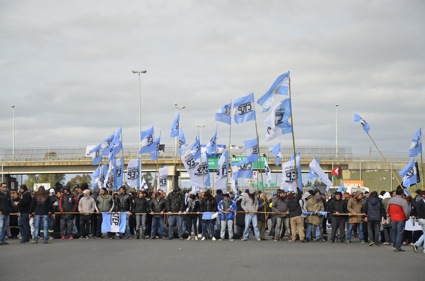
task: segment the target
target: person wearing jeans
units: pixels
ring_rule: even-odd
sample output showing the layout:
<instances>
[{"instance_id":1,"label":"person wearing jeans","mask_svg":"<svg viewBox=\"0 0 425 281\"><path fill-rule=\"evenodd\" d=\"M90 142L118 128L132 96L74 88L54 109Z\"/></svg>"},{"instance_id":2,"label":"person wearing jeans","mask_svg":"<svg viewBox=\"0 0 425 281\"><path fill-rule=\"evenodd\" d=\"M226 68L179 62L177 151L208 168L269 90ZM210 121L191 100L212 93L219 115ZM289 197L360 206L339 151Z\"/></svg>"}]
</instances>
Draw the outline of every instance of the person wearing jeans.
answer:
<instances>
[{"instance_id":1,"label":"person wearing jeans","mask_svg":"<svg viewBox=\"0 0 425 281\"><path fill-rule=\"evenodd\" d=\"M5 240L6 233L8 229L8 227L9 215L12 208L12 200L9 192L6 183L1 183L0 186L0 245L7 244L8 244Z\"/></svg>"},{"instance_id":2,"label":"person wearing jeans","mask_svg":"<svg viewBox=\"0 0 425 281\"><path fill-rule=\"evenodd\" d=\"M409 217L410 213L408 205L405 199L401 198L404 191L402 187L397 187L396 192L396 196L390 199L388 203L387 211L391 219L392 232L393 246L393 250L397 252L406 252L401 248L402 244L402 241L404 233L405 222Z\"/></svg>"},{"instance_id":3,"label":"person wearing jeans","mask_svg":"<svg viewBox=\"0 0 425 281\"><path fill-rule=\"evenodd\" d=\"M349 199L347 205L347 209L349 213L347 239L346 243L350 243L352 238L353 228L357 227L358 232L358 236L360 240L360 242L365 243L364 239L363 228L363 224L362 211L364 203L365 202L361 199L363 198L363 194L359 189L354 195L353 197Z\"/></svg>"},{"instance_id":4,"label":"person wearing jeans","mask_svg":"<svg viewBox=\"0 0 425 281\"><path fill-rule=\"evenodd\" d=\"M241 205L242 208L245 212L245 229L244 229L242 241L248 241L250 223L251 224L252 222L252 225L255 237L257 241L261 241L260 237L260 233L257 226L257 214L259 204L258 199L255 194L256 193L250 193L249 191L244 194L243 195Z\"/></svg>"},{"instance_id":5,"label":"person wearing jeans","mask_svg":"<svg viewBox=\"0 0 425 281\"><path fill-rule=\"evenodd\" d=\"M223 199L218 203L218 208L221 226L220 231L220 240L224 240L225 239L225 235L226 229L227 227L229 241L233 241L233 229L234 215L237 207L235 202L229 199L229 193L228 195L227 193L223 195Z\"/></svg>"},{"instance_id":6,"label":"person wearing jeans","mask_svg":"<svg viewBox=\"0 0 425 281\"><path fill-rule=\"evenodd\" d=\"M40 221L42 221L43 225L43 232L44 244L50 243L49 239L48 230L48 218L50 213L54 220L55 217L54 212L50 197L45 191L44 186L40 186L35 195L32 201L30 209L30 214L34 215L34 227L33 240L34 238L33 244L38 244L39 233Z\"/></svg>"}]
</instances>

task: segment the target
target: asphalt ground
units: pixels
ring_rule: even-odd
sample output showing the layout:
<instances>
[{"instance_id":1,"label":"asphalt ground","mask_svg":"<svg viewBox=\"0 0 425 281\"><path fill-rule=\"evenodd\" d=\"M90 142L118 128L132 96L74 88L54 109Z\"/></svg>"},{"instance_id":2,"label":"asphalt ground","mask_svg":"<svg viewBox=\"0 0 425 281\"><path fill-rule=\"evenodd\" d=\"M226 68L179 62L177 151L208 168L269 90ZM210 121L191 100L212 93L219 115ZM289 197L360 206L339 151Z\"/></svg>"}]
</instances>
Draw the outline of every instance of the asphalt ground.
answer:
<instances>
[{"instance_id":1,"label":"asphalt ground","mask_svg":"<svg viewBox=\"0 0 425 281\"><path fill-rule=\"evenodd\" d=\"M87 240L55 240L50 244L20 244L18 240L8 240L9 244L0 246L0 281L15 281L58 280L63 281L88 280L92 281L157 280L215 280L249 281L254 280L357 280L395 280L424 281L425 255L421 251L415 254L411 246L403 246L406 252L393 252L391 246L370 247L357 241L350 244L322 242L294 243L269 240L260 242L251 239L247 241L190 241L174 239L170 240L128 240L91 239Z\"/></svg>"}]
</instances>

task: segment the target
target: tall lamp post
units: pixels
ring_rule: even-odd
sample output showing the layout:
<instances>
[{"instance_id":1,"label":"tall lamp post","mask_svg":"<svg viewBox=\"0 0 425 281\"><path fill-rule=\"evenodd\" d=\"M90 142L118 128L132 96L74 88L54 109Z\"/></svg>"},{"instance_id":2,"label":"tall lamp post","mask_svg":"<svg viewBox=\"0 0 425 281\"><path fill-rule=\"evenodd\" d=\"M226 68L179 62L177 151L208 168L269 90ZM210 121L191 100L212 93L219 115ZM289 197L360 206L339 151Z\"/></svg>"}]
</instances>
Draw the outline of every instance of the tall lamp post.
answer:
<instances>
[{"instance_id":1,"label":"tall lamp post","mask_svg":"<svg viewBox=\"0 0 425 281\"><path fill-rule=\"evenodd\" d=\"M335 116L336 122L336 141L335 146L336 144L335 151L335 155L337 160L338 158L338 104L336 104L336 118Z\"/></svg>"},{"instance_id":2,"label":"tall lamp post","mask_svg":"<svg viewBox=\"0 0 425 281\"><path fill-rule=\"evenodd\" d=\"M145 70L140 70L142 71L136 70L132 70L132 73L137 74L138 74L139 82L139 119L139 128L138 137L139 151L141 148L141 142L140 138L141 128L141 106L142 102L141 89L141 78L140 74L144 74L148 72Z\"/></svg>"},{"instance_id":3,"label":"tall lamp post","mask_svg":"<svg viewBox=\"0 0 425 281\"><path fill-rule=\"evenodd\" d=\"M12 107L12 154L14 160L15 158L15 107L14 105L10 106Z\"/></svg>"}]
</instances>

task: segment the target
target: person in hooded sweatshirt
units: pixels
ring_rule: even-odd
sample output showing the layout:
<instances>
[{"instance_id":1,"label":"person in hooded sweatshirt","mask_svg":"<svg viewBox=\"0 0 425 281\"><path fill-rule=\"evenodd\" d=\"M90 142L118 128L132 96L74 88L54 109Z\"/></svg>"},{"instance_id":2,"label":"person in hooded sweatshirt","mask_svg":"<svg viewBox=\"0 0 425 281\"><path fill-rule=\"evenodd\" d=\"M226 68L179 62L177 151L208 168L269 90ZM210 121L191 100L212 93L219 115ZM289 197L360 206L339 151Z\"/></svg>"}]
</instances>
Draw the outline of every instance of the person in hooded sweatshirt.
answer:
<instances>
[{"instance_id":1,"label":"person in hooded sweatshirt","mask_svg":"<svg viewBox=\"0 0 425 281\"><path fill-rule=\"evenodd\" d=\"M369 247L374 245L378 246L380 245L379 236L382 218L386 219L387 215L383 205L382 200L378 197L378 193L374 190L370 195L364 206L364 212L366 215L365 219L367 223L369 242Z\"/></svg>"},{"instance_id":2,"label":"person in hooded sweatshirt","mask_svg":"<svg viewBox=\"0 0 425 281\"><path fill-rule=\"evenodd\" d=\"M396 252L405 252L405 250L401 248L406 220L409 219L410 213L409 207L405 199L401 198L404 192L403 189L400 185L396 190L396 196L395 196L389 200L387 210L388 213L391 218L392 233L393 245L393 250Z\"/></svg>"},{"instance_id":3,"label":"person in hooded sweatshirt","mask_svg":"<svg viewBox=\"0 0 425 281\"><path fill-rule=\"evenodd\" d=\"M390 217L389 217L387 212L386 211L387 217L388 218L382 221L383 235L384 240L383 245L390 245L392 241L391 236L391 228ZM385 191L382 196L382 202L385 210L387 210L388 203L391 198L391 194L390 193Z\"/></svg>"}]
</instances>

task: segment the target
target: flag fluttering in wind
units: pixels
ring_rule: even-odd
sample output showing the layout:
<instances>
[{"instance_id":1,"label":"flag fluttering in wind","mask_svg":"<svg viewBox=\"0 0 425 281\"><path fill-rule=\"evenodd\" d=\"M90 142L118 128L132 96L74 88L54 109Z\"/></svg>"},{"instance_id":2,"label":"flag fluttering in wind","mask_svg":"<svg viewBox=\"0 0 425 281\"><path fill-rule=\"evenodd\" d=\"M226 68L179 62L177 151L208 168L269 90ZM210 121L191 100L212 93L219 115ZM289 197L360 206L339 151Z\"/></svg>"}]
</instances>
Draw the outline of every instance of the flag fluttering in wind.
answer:
<instances>
[{"instance_id":1,"label":"flag fluttering in wind","mask_svg":"<svg viewBox=\"0 0 425 281\"><path fill-rule=\"evenodd\" d=\"M231 111L232 107L231 103L227 104L226 104L219 109L216 113L215 116L215 120L221 122L231 125Z\"/></svg>"},{"instance_id":2,"label":"flag fluttering in wind","mask_svg":"<svg viewBox=\"0 0 425 281\"><path fill-rule=\"evenodd\" d=\"M421 127L416 133L412 140L411 146L409 150L409 157L415 157L422 152L422 145L421 134L422 136Z\"/></svg>"},{"instance_id":3,"label":"flag fluttering in wind","mask_svg":"<svg viewBox=\"0 0 425 281\"><path fill-rule=\"evenodd\" d=\"M156 140L155 140L153 144L155 148L156 149L150 152L150 159L152 160L156 160L158 159L160 143L161 135L161 133Z\"/></svg>"},{"instance_id":4,"label":"flag fluttering in wind","mask_svg":"<svg viewBox=\"0 0 425 281\"><path fill-rule=\"evenodd\" d=\"M311 168L309 169L308 178L309 180L313 180L317 178L318 176L317 174L313 172ZM320 165L320 158L316 158L316 162ZM313 186L313 183L312 184Z\"/></svg>"},{"instance_id":5,"label":"flag fluttering in wind","mask_svg":"<svg viewBox=\"0 0 425 281\"><path fill-rule=\"evenodd\" d=\"M354 115L354 122L358 122L362 125L365 132L368 133L370 129L370 125L362 118L356 113Z\"/></svg>"},{"instance_id":6,"label":"flag fluttering in wind","mask_svg":"<svg viewBox=\"0 0 425 281\"><path fill-rule=\"evenodd\" d=\"M208 154L211 154L216 152L217 146L217 132L218 128L216 125L216 129L215 132L213 136L207 144L206 146L206 150Z\"/></svg>"},{"instance_id":7,"label":"flag fluttering in wind","mask_svg":"<svg viewBox=\"0 0 425 281\"><path fill-rule=\"evenodd\" d=\"M238 178L252 178L253 172L252 167L253 169L253 164L254 163L250 162L245 163L245 161L241 161L241 162L234 164L233 163L231 167L232 169L232 179L236 181L237 181Z\"/></svg>"},{"instance_id":8,"label":"flag fluttering in wind","mask_svg":"<svg viewBox=\"0 0 425 281\"><path fill-rule=\"evenodd\" d=\"M189 175L191 184L195 186L200 186L202 187L210 185L210 177L207 156L205 152L203 153L200 152L199 139L191 144L184 150L182 152L181 159L184 166L186 170ZM199 147L199 151L197 148L193 150L192 147Z\"/></svg>"},{"instance_id":9,"label":"flag fluttering in wind","mask_svg":"<svg viewBox=\"0 0 425 281\"><path fill-rule=\"evenodd\" d=\"M214 187L214 189L218 190L219 189L225 191L226 191L228 180L228 150L226 150L220 157L218 161L217 170Z\"/></svg>"},{"instance_id":10,"label":"flag fluttering in wind","mask_svg":"<svg viewBox=\"0 0 425 281\"><path fill-rule=\"evenodd\" d=\"M276 156L275 162L276 160L276 166L279 166L283 156L282 155L280 145L280 143L277 143L279 144L275 144L277 145L271 149L270 150L271 153L275 156Z\"/></svg>"},{"instance_id":11,"label":"flag fluttering in wind","mask_svg":"<svg viewBox=\"0 0 425 281\"><path fill-rule=\"evenodd\" d=\"M272 178L272 173L270 167L269 167L267 159L265 159L264 162L264 166L266 178L266 182L269 186L270 185Z\"/></svg>"},{"instance_id":12,"label":"flag fluttering in wind","mask_svg":"<svg viewBox=\"0 0 425 281\"><path fill-rule=\"evenodd\" d=\"M238 124L249 121L255 121L256 119L255 108L254 95L252 92L251 94L239 98L234 101L234 119L236 124Z\"/></svg>"},{"instance_id":13,"label":"flag fluttering in wind","mask_svg":"<svg viewBox=\"0 0 425 281\"><path fill-rule=\"evenodd\" d=\"M320 166L317 162L316 159L313 158L313 159L309 165L310 169L316 174L317 174L319 178L322 182L326 184L326 190L327 192L332 185L332 182L330 181L328 177L323 171Z\"/></svg>"},{"instance_id":14,"label":"flag fluttering in wind","mask_svg":"<svg viewBox=\"0 0 425 281\"><path fill-rule=\"evenodd\" d=\"M289 121L289 119L291 116L291 102L289 98L282 100L279 104L275 106L270 114L267 118L264 123L266 126L266 142L274 138L283 134L292 133L292 126Z\"/></svg>"},{"instance_id":15,"label":"flag fluttering in wind","mask_svg":"<svg viewBox=\"0 0 425 281\"><path fill-rule=\"evenodd\" d=\"M246 160L250 162L253 162L258 161L259 157L259 149L258 142L257 138L253 138L253 139L245 141L244 142L245 149L247 157Z\"/></svg>"},{"instance_id":16,"label":"flag fluttering in wind","mask_svg":"<svg viewBox=\"0 0 425 281\"><path fill-rule=\"evenodd\" d=\"M332 176L338 179L342 179L342 171L340 167L341 166L335 166L331 172L331 176Z\"/></svg>"},{"instance_id":17,"label":"flag fluttering in wind","mask_svg":"<svg viewBox=\"0 0 425 281\"><path fill-rule=\"evenodd\" d=\"M154 141L154 129L155 128L151 127L150 128L146 130L141 132L141 148L138 154L149 153L155 150L156 148Z\"/></svg>"},{"instance_id":18,"label":"flag fluttering in wind","mask_svg":"<svg viewBox=\"0 0 425 281\"><path fill-rule=\"evenodd\" d=\"M414 159L412 158L408 165L403 168L399 173L401 175L402 179L402 183L404 188L409 188L410 186L415 185L419 182L420 182L420 177L418 169L418 164L414 162Z\"/></svg>"},{"instance_id":19,"label":"flag fluttering in wind","mask_svg":"<svg viewBox=\"0 0 425 281\"><path fill-rule=\"evenodd\" d=\"M140 159L134 159L130 160L127 167L126 182L131 188L139 188L140 186Z\"/></svg>"},{"instance_id":20,"label":"flag fluttering in wind","mask_svg":"<svg viewBox=\"0 0 425 281\"><path fill-rule=\"evenodd\" d=\"M174 120L171 128L170 137L177 137L179 136L180 120L180 112L178 112Z\"/></svg>"},{"instance_id":21,"label":"flag fluttering in wind","mask_svg":"<svg viewBox=\"0 0 425 281\"><path fill-rule=\"evenodd\" d=\"M289 71L279 76L274 82L268 91L259 99L258 99L257 103L263 107L263 112L267 112L271 107L273 105L274 99L276 94L283 95L288 95L289 87L289 81L290 73Z\"/></svg>"},{"instance_id":22,"label":"flag fluttering in wind","mask_svg":"<svg viewBox=\"0 0 425 281\"><path fill-rule=\"evenodd\" d=\"M341 183L337 191L340 192L345 192L345 187L344 182L341 182Z\"/></svg>"},{"instance_id":23,"label":"flag fluttering in wind","mask_svg":"<svg viewBox=\"0 0 425 281\"><path fill-rule=\"evenodd\" d=\"M124 159L122 158L117 158L113 160L115 163L114 168L114 174L115 178L114 183L114 190L118 190L118 189L123 183L124 165Z\"/></svg>"},{"instance_id":24,"label":"flag fluttering in wind","mask_svg":"<svg viewBox=\"0 0 425 281\"><path fill-rule=\"evenodd\" d=\"M180 127L179 132L178 149L178 154L181 155L182 151L185 147L186 143L186 139L183 131Z\"/></svg>"}]
</instances>

